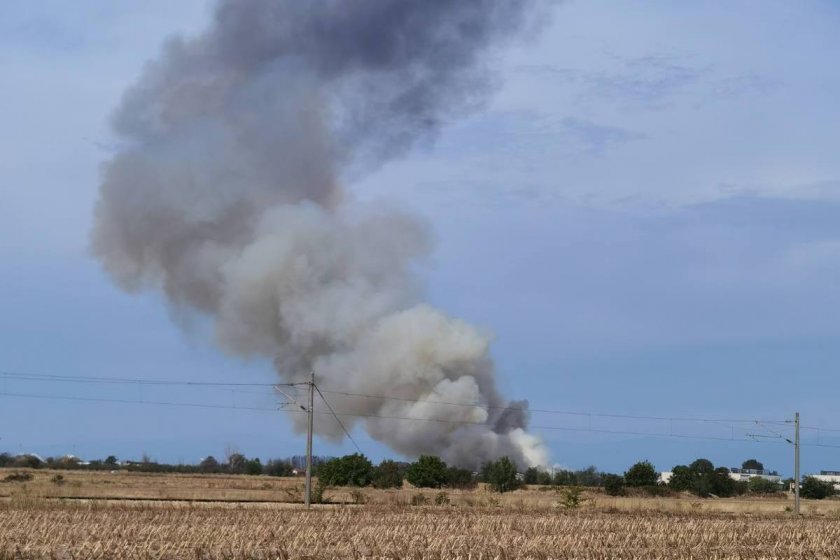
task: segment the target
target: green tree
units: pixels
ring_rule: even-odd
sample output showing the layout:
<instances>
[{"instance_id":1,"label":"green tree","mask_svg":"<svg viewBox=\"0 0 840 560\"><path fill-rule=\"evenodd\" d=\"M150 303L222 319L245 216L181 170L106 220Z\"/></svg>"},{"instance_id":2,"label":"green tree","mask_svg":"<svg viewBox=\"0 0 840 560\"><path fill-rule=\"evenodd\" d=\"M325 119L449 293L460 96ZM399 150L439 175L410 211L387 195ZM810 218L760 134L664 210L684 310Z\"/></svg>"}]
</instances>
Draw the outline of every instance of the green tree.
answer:
<instances>
[{"instance_id":1,"label":"green tree","mask_svg":"<svg viewBox=\"0 0 840 560\"><path fill-rule=\"evenodd\" d=\"M446 463L442 461L439 457L433 456L423 455L415 462L410 465L406 472L406 479L413 485L417 487L440 488L448 483L448 471Z\"/></svg>"},{"instance_id":2,"label":"green tree","mask_svg":"<svg viewBox=\"0 0 840 560\"><path fill-rule=\"evenodd\" d=\"M658 481L658 474L653 464L648 461L640 461L630 467L624 474L624 479L627 485L631 487L643 487L656 485Z\"/></svg>"},{"instance_id":3,"label":"green tree","mask_svg":"<svg viewBox=\"0 0 840 560\"><path fill-rule=\"evenodd\" d=\"M539 470L535 467L529 467L524 474L524 483L532 485L537 484L539 474Z\"/></svg>"},{"instance_id":4,"label":"green tree","mask_svg":"<svg viewBox=\"0 0 840 560\"><path fill-rule=\"evenodd\" d=\"M813 477L807 476L803 481L800 488L800 494L803 498L814 499L823 499L835 495L836 491L833 483L819 480Z\"/></svg>"},{"instance_id":5,"label":"green tree","mask_svg":"<svg viewBox=\"0 0 840 560\"><path fill-rule=\"evenodd\" d=\"M578 484L577 478L576 474L572 471L566 470L559 470L555 472L552 482L553 485L560 486L574 486Z\"/></svg>"},{"instance_id":6,"label":"green tree","mask_svg":"<svg viewBox=\"0 0 840 560\"><path fill-rule=\"evenodd\" d=\"M678 491L688 491L702 497L713 495L724 497L740 494L746 491L746 484L741 484L732 479L729 475L729 470L724 467L715 468L712 462L706 459L698 459L688 466L680 465L673 468L672 475L668 485L671 489Z\"/></svg>"},{"instance_id":7,"label":"green tree","mask_svg":"<svg viewBox=\"0 0 840 560\"><path fill-rule=\"evenodd\" d=\"M613 474L605 474L602 478L605 492L609 495L616 496L624 495L626 493L625 488L625 478L619 475Z\"/></svg>"},{"instance_id":8,"label":"green tree","mask_svg":"<svg viewBox=\"0 0 840 560\"><path fill-rule=\"evenodd\" d=\"M373 486L377 488L401 488L403 485L403 469L400 464L392 460L383 460L374 470L372 480Z\"/></svg>"},{"instance_id":9,"label":"green tree","mask_svg":"<svg viewBox=\"0 0 840 560\"><path fill-rule=\"evenodd\" d=\"M319 482L326 486L353 486L362 487L370 485L373 477L373 465L364 455L356 453L351 455L346 455L342 457L330 460L319 466L317 472Z\"/></svg>"},{"instance_id":10,"label":"green tree","mask_svg":"<svg viewBox=\"0 0 840 560\"><path fill-rule=\"evenodd\" d=\"M207 473L216 473L220 471L220 466L217 460L211 455L203 459L199 464L199 468L202 472Z\"/></svg>"},{"instance_id":11,"label":"green tree","mask_svg":"<svg viewBox=\"0 0 840 560\"><path fill-rule=\"evenodd\" d=\"M755 459L748 459L742 463L742 469L749 470L756 470L763 471L764 467L762 463Z\"/></svg>"},{"instance_id":12,"label":"green tree","mask_svg":"<svg viewBox=\"0 0 840 560\"><path fill-rule=\"evenodd\" d=\"M261 475L263 471L263 467L259 458L254 458L246 462L245 472L249 475Z\"/></svg>"},{"instance_id":13,"label":"green tree","mask_svg":"<svg viewBox=\"0 0 840 560\"><path fill-rule=\"evenodd\" d=\"M293 467L287 461L280 459L270 459L266 464L263 469L264 474L277 477L283 477L292 476Z\"/></svg>"},{"instance_id":14,"label":"green tree","mask_svg":"<svg viewBox=\"0 0 840 560\"><path fill-rule=\"evenodd\" d=\"M230 473L237 474L242 474L246 473L248 460L243 454L239 453L233 453L229 455L228 462L228 469Z\"/></svg>"},{"instance_id":15,"label":"green tree","mask_svg":"<svg viewBox=\"0 0 840 560\"><path fill-rule=\"evenodd\" d=\"M520 487L521 483L517 478L517 469L515 464L507 457L502 457L496 461L488 463L485 468L485 479L491 489L501 493L514 490Z\"/></svg>"},{"instance_id":16,"label":"green tree","mask_svg":"<svg viewBox=\"0 0 840 560\"><path fill-rule=\"evenodd\" d=\"M118 459L117 457L113 455L109 455L102 463L110 468L117 467L119 464Z\"/></svg>"},{"instance_id":17,"label":"green tree","mask_svg":"<svg viewBox=\"0 0 840 560\"><path fill-rule=\"evenodd\" d=\"M601 475L595 466L591 465L585 469L576 472L575 474L578 484L585 487L601 486Z\"/></svg>"},{"instance_id":18,"label":"green tree","mask_svg":"<svg viewBox=\"0 0 840 560\"><path fill-rule=\"evenodd\" d=\"M458 489L472 489L476 487L477 483L476 478L471 470L455 467L448 467L446 473L446 486Z\"/></svg>"}]
</instances>

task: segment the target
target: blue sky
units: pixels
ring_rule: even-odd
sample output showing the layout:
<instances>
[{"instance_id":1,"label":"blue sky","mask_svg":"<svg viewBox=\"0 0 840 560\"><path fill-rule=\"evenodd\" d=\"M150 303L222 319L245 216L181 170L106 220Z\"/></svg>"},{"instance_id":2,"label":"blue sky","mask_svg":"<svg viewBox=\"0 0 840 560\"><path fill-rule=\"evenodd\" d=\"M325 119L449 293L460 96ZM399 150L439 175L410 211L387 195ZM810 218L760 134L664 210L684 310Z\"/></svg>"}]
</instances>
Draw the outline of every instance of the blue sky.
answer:
<instances>
[{"instance_id":1,"label":"blue sky","mask_svg":"<svg viewBox=\"0 0 840 560\"><path fill-rule=\"evenodd\" d=\"M840 254L840 161L836 156L840 114L840 75L835 73L840 5L816 1L624 2L615 1L562 2L543 34L491 54L486 63L494 72L498 88L482 109L446 127L435 141L349 185L359 200L387 198L418 212L433 228L437 249L421 269L431 302L494 333L500 385L511 397L528 399L534 408L626 415L785 419L799 409L807 426L840 427L836 404ZM168 35L200 30L211 12L206 1L110 3L80 0L70 10L65 2L0 2L0 118L0 370L50 374L272 382L270 364L229 359L210 346L202 325L174 326L163 301L155 294L125 295L109 283L86 248L101 164L114 150L107 118L124 90ZM304 443L281 413L0 397L0 450L137 457L144 452L162 460L194 461L209 453L220 455L228 443L264 458L302 453ZM703 456L730 466L754 455L771 467L790 473L792 453L786 444L677 439L542 429L556 463L618 470L647 457L662 469ZM271 396L218 390L196 393L125 386L108 388L0 380L4 392L272 406ZM534 426L638 432L675 430L653 421L534 413ZM840 449L805 447L804 470L840 469ZM696 423L676 428L677 432L716 436L732 431L727 424ZM390 453L359 431L358 444L375 459ZM353 450L349 443L317 441L318 453L336 454ZM840 444L829 432L804 431L806 443ZM737 432L771 434L763 426Z\"/></svg>"}]
</instances>

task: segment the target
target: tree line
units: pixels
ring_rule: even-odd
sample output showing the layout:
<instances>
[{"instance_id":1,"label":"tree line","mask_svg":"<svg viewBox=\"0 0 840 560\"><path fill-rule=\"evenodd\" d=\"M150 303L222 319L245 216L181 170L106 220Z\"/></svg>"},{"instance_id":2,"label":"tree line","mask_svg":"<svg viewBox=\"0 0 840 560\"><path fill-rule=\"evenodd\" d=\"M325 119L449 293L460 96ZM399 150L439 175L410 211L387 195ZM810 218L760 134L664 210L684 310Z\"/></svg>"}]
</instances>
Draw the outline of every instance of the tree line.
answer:
<instances>
[{"instance_id":1,"label":"tree line","mask_svg":"<svg viewBox=\"0 0 840 560\"><path fill-rule=\"evenodd\" d=\"M337 458L313 456L314 473L321 489L330 486L344 486L386 488L401 488L404 480L418 488L457 489L473 489L480 482L485 482L493 491L506 492L528 485L576 487L601 487L608 495L621 496L631 491L659 495L675 492L687 492L702 497L729 497L747 494L772 494L789 487L793 478L779 483L754 475L747 481L735 481L726 467L717 467L708 459L698 459L687 465L674 466L669 481L663 483L654 465L648 461L637 462L622 474L600 472L593 466L578 470L548 470L532 467L520 475L514 462L507 457L485 463L478 472L447 465L440 457L425 455L412 462L402 462L385 459L375 466L365 455L358 453ZM196 464L176 464L158 463L145 456L139 461L120 461L112 455L100 460L85 462L71 456L42 458L31 454L12 455L0 452L0 467L78 470L124 470L137 472L263 475L284 477L302 473L303 457L269 459L265 464L258 458L250 458L232 450L222 462L211 455ZM837 494L833 484L806 476L799 487L802 498L823 499ZM754 459L742 462L742 471L764 472L762 463Z\"/></svg>"}]
</instances>

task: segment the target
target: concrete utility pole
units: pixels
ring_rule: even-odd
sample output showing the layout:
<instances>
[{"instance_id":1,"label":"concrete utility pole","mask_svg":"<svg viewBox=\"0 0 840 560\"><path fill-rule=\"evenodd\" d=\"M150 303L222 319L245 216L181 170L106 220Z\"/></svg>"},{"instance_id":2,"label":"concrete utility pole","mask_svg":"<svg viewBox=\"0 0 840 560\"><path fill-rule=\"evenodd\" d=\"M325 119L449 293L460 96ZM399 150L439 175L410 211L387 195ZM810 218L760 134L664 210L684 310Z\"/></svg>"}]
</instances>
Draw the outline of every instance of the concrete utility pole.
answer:
<instances>
[{"instance_id":1,"label":"concrete utility pole","mask_svg":"<svg viewBox=\"0 0 840 560\"><path fill-rule=\"evenodd\" d=\"M794 475L795 501L795 514L800 516L800 416L799 412L795 412L795 438L794 442L795 456L795 471Z\"/></svg>"},{"instance_id":2,"label":"concrete utility pole","mask_svg":"<svg viewBox=\"0 0 840 560\"><path fill-rule=\"evenodd\" d=\"M314 413L314 397L315 385L314 370L311 374L311 378L309 384L309 400L307 409L308 415L307 447L306 454L305 494L305 505L306 509L310 509L311 505L311 488L312 466L313 421Z\"/></svg>"}]
</instances>

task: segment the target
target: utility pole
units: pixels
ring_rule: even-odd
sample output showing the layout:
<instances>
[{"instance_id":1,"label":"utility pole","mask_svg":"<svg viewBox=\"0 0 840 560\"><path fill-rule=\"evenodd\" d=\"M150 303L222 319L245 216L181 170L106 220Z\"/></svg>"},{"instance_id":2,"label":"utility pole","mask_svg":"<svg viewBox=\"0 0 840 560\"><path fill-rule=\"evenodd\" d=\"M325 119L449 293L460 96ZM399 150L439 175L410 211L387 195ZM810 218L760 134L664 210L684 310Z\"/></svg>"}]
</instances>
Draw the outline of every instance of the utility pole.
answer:
<instances>
[{"instance_id":1,"label":"utility pole","mask_svg":"<svg viewBox=\"0 0 840 560\"><path fill-rule=\"evenodd\" d=\"M305 505L306 509L310 509L311 505L312 451L313 435L314 399L315 382L314 379L314 371L312 371L309 384L309 400L307 409L308 415L307 445L306 456L305 491Z\"/></svg>"},{"instance_id":2,"label":"utility pole","mask_svg":"<svg viewBox=\"0 0 840 560\"><path fill-rule=\"evenodd\" d=\"M795 471L794 475L795 499L795 513L798 517L800 514L800 416L799 412L795 412L795 438L794 442L795 456Z\"/></svg>"}]
</instances>

